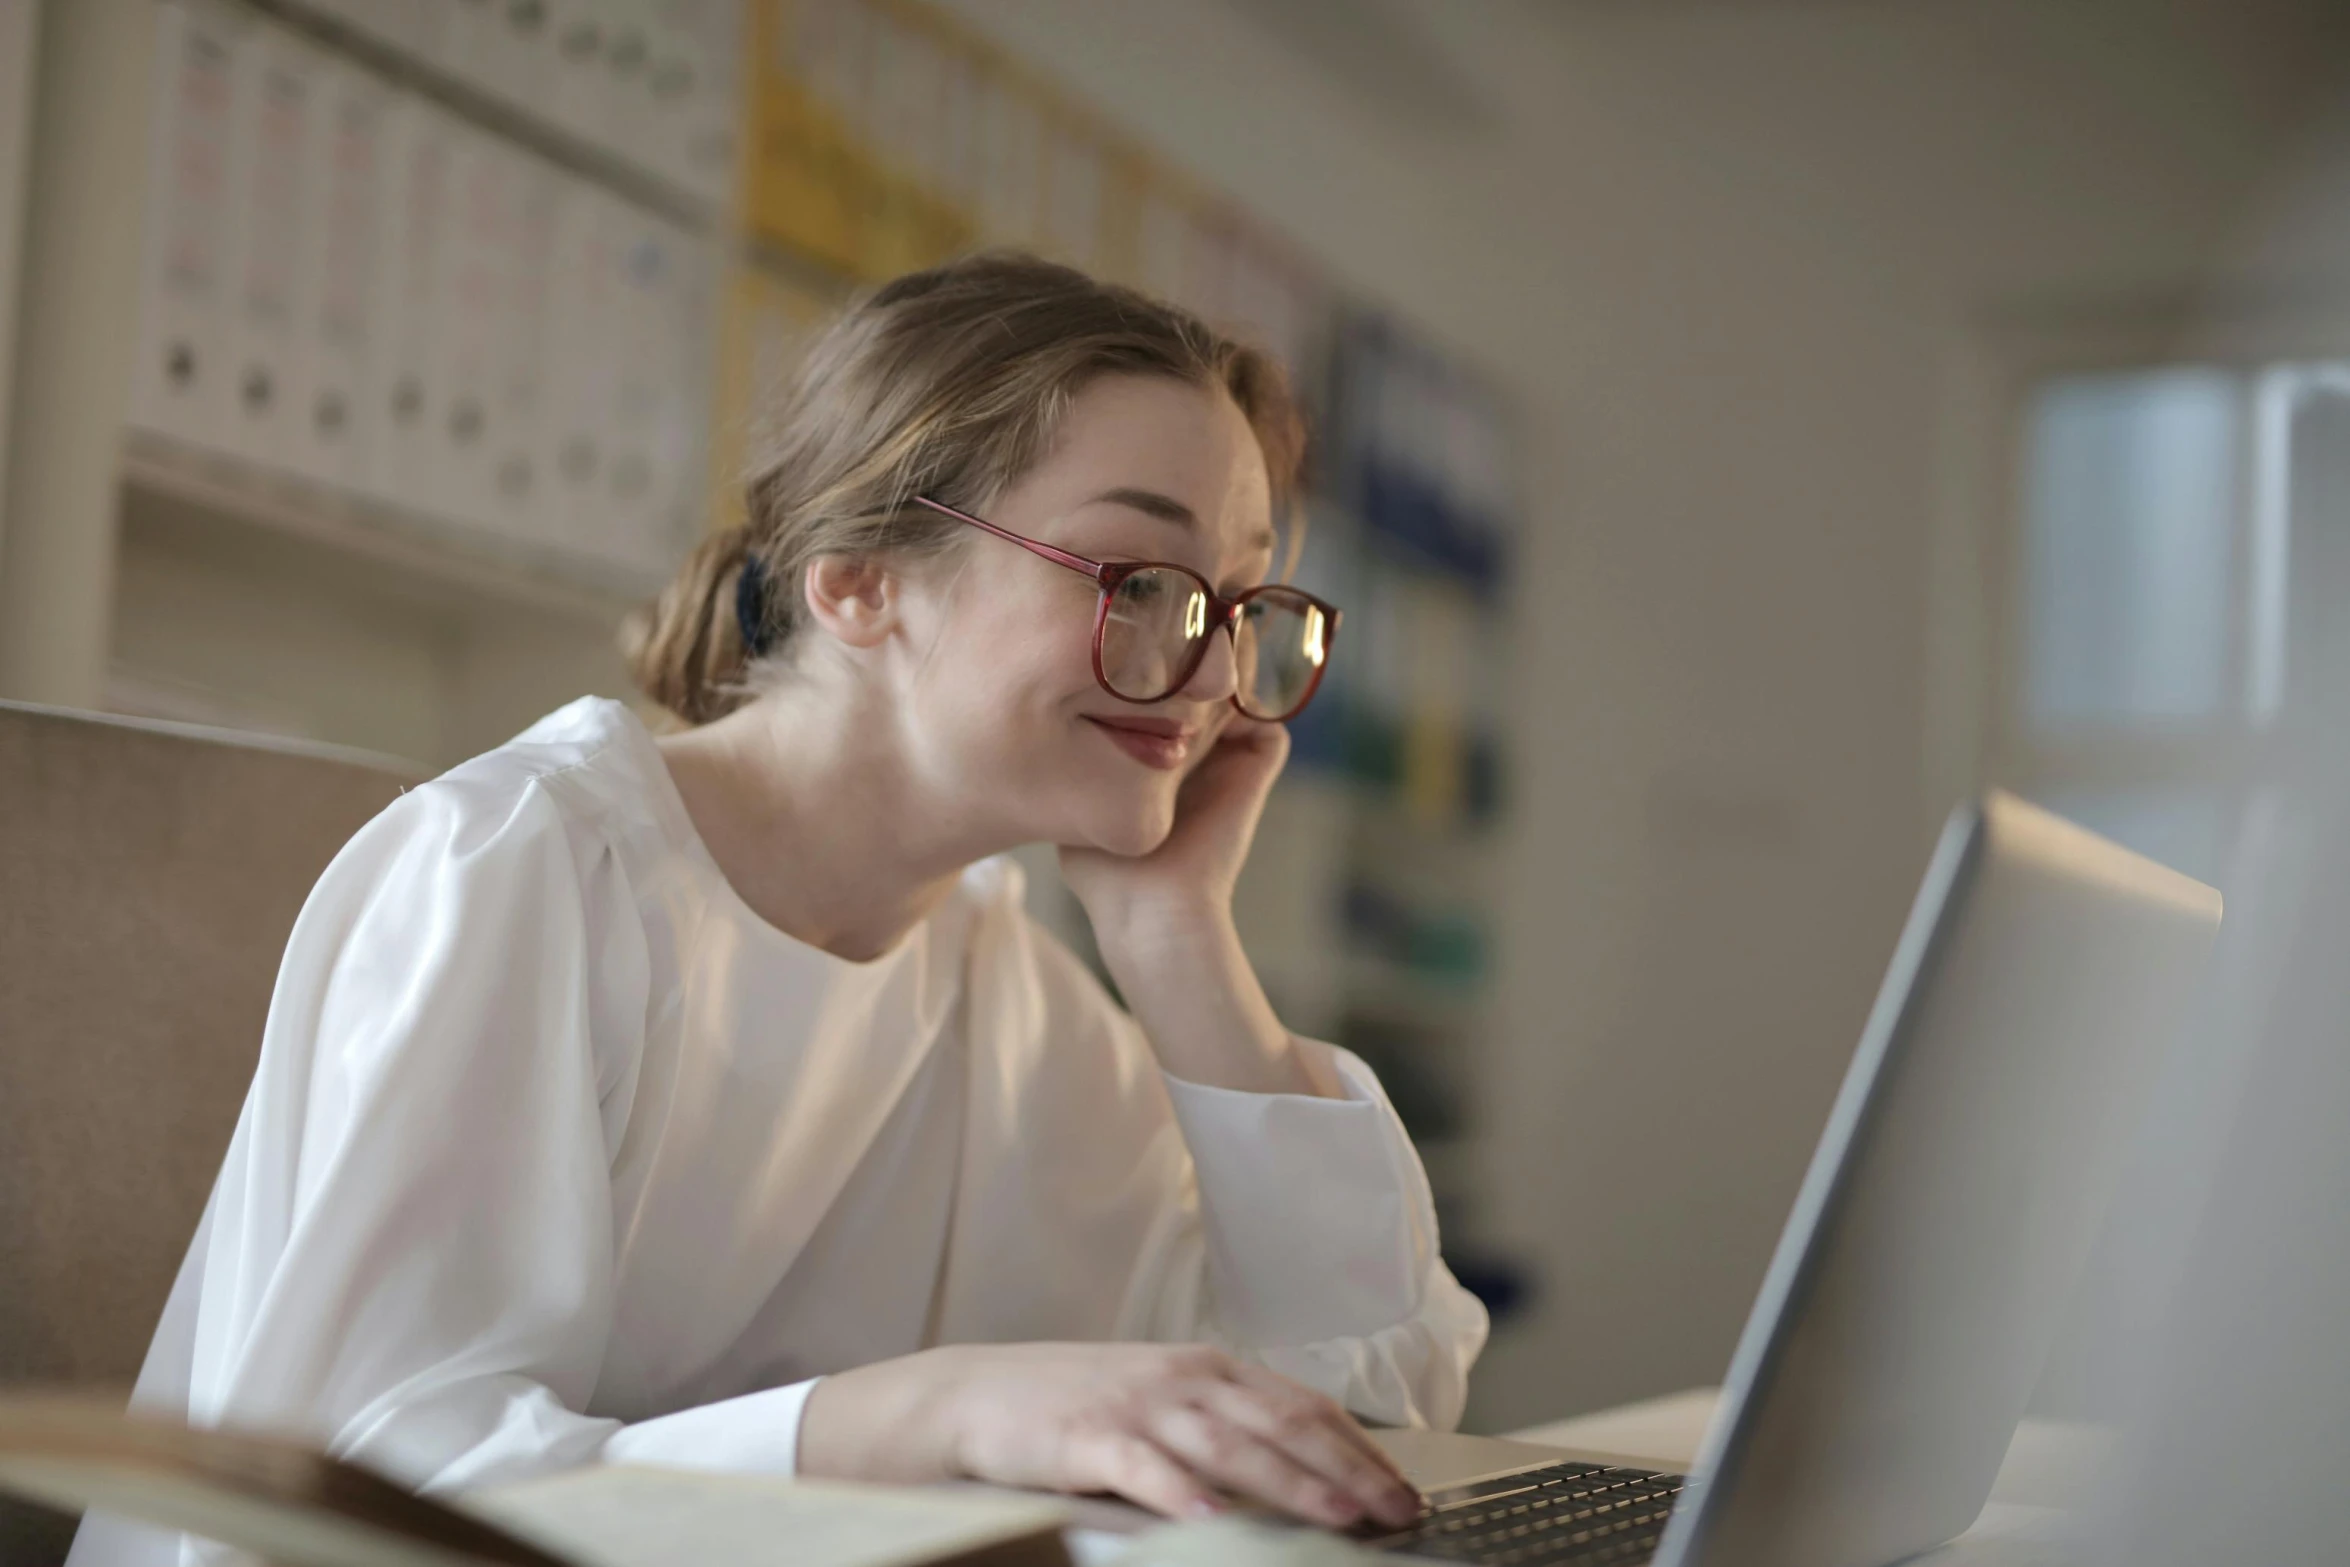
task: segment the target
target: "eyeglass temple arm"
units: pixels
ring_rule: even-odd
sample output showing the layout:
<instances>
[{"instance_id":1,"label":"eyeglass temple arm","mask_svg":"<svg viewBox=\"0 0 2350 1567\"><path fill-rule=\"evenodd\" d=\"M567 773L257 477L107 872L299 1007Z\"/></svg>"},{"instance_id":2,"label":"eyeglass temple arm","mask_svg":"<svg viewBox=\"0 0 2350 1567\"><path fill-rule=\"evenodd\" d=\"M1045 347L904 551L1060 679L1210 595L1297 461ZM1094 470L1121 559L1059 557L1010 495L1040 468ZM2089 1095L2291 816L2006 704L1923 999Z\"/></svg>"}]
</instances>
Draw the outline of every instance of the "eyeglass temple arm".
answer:
<instances>
[{"instance_id":1,"label":"eyeglass temple arm","mask_svg":"<svg viewBox=\"0 0 2350 1567\"><path fill-rule=\"evenodd\" d=\"M915 496L914 503L973 526L1067 568L1086 575L1099 583L1105 572L1104 564L1015 533L976 516L950 507L924 496Z\"/></svg>"}]
</instances>

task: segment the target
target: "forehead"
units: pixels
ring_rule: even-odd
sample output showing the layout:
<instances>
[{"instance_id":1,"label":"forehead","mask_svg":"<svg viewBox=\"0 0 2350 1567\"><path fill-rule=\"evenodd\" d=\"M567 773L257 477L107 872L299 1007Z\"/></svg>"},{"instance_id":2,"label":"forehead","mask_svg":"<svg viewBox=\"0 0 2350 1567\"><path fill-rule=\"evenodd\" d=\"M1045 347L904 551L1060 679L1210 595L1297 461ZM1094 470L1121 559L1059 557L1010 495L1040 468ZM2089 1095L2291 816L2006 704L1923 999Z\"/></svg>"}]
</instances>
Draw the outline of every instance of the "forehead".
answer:
<instances>
[{"instance_id":1,"label":"forehead","mask_svg":"<svg viewBox=\"0 0 2350 1567\"><path fill-rule=\"evenodd\" d=\"M1156 492L1180 502L1217 536L1234 540L1255 539L1271 525L1271 492L1263 452L1242 411L1220 387L1199 387L1167 377L1123 375L1100 376L1077 392L1057 429L1051 452L1015 490L1038 489L1037 502L1073 505L1105 490L1121 487Z\"/></svg>"}]
</instances>

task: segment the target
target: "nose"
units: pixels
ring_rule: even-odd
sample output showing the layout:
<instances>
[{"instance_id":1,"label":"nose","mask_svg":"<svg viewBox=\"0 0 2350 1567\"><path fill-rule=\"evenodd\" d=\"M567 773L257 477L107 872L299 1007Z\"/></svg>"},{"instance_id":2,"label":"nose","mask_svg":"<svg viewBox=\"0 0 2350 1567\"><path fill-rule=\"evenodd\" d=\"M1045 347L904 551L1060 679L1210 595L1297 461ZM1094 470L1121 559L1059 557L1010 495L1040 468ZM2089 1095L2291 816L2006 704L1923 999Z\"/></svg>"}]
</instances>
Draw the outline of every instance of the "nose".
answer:
<instances>
[{"instance_id":1,"label":"nose","mask_svg":"<svg viewBox=\"0 0 2350 1567\"><path fill-rule=\"evenodd\" d=\"M1177 694L1187 698L1210 704L1223 702L1236 692L1237 670L1234 625L1228 621L1210 631L1206 648L1199 665Z\"/></svg>"}]
</instances>

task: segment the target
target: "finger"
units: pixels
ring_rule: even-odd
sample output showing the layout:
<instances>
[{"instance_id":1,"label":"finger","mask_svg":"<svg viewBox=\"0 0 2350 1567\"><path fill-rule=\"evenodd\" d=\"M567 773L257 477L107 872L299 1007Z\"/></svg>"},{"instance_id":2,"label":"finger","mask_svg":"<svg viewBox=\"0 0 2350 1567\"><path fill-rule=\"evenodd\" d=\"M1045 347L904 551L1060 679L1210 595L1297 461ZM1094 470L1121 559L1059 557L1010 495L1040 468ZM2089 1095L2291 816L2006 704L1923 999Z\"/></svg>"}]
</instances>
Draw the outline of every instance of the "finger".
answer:
<instances>
[{"instance_id":1,"label":"finger","mask_svg":"<svg viewBox=\"0 0 2350 1567\"><path fill-rule=\"evenodd\" d=\"M1112 1492L1169 1518L1204 1518L1225 1510L1213 1491L1174 1458L1143 1438L1119 1430L1093 1436L1076 1445L1071 1452L1075 1472L1073 1489L1095 1489Z\"/></svg>"},{"instance_id":2,"label":"finger","mask_svg":"<svg viewBox=\"0 0 2350 1567\"><path fill-rule=\"evenodd\" d=\"M1363 1520L1366 1510L1354 1496L1235 1423L1218 1417L1202 1404L1164 1405L1149 1414L1149 1433L1158 1445L1200 1476L1267 1503L1304 1520L1335 1528L1349 1528Z\"/></svg>"},{"instance_id":3,"label":"finger","mask_svg":"<svg viewBox=\"0 0 2350 1567\"><path fill-rule=\"evenodd\" d=\"M1257 1391L1276 1402L1276 1407L1285 1407L1286 1400L1305 1399L1335 1415L1335 1428L1358 1450L1367 1456L1383 1471L1397 1480L1409 1484L1408 1478L1390 1455L1374 1441L1352 1414L1335 1401L1263 1366L1235 1361L1228 1375L1228 1380Z\"/></svg>"},{"instance_id":4,"label":"finger","mask_svg":"<svg viewBox=\"0 0 2350 1567\"><path fill-rule=\"evenodd\" d=\"M1424 1504L1419 1492L1402 1479L1366 1439L1356 1441L1361 1432L1339 1407L1302 1389L1290 1388L1285 1395L1269 1394L1255 1387L1229 1382L1208 1390L1202 1401L1210 1412L1253 1434L1290 1459L1348 1493L1366 1513L1393 1527L1405 1526L1420 1517Z\"/></svg>"},{"instance_id":5,"label":"finger","mask_svg":"<svg viewBox=\"0 0 2350 1567\"><path fill-rule=\"evenodd\" d=\"M1215 749L1229 752L1235 760L1277 769L1285 762L1291 743L1289 732L1284 725L1258 721L1236 714L1227 725Z\"/></svg>"},{"instance_id":6,"label":"finger","mask_svg":"<svg viewBox=\"0 0 2350 1567\"><path fill-rule=\"evenodd\" d=\"M1194 810L1219 808L1228 802L1261 808L1262 799L1285 766L1290 744L1285 729L1236 718L1232 727L1201 755L1182 785L1183 804ZM1243 726L1258 733L1235 734Z\"/></svg>"}]
</instances>

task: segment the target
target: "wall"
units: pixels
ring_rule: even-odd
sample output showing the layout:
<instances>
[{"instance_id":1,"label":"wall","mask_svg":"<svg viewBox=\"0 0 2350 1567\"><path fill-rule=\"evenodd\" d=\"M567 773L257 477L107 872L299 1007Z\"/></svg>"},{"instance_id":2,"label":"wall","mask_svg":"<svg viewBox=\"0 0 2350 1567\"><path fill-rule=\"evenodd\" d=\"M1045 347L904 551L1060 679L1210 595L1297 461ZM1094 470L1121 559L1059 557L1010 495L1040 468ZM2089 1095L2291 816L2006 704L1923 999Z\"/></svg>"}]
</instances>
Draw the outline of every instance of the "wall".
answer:
<instances>
[{"instance_id":1,"label":"wall","mask_svg":"<svg viewBox=\"0 0 2350 1567\"><path fill-rule=\"evenodd\" d=\"M1335 0L953 0L953 9L1278 223L1366 294L1405 311L1506 377L1524 408L1528 490L1520 597L1523 711L1503 985L1504 1056L1485 1108L1499 1223L1543 1268L1541 1308L1491 1350L1471 1420L1493 1428L1718 1378L1942 814L1977 770L1966 740L1975 556L1942 538L1951 494L1971 495L1960 533L1989 517L1970 447L1945 437L1951 375L1994 316L2038 301L2078 309L2205 281L2300 144L2344 35L2320 3L1920 0L1909 4ZM2300 165L2301 190L2350 187Z\"/></svg>"},{"instance_id":2,"label":"wall","mask_svg":"<svg viewBox=\"0 0 2350 1567\"><path fill-rule=\"evenodd\" d=\"M31 68L37 43L38 7L35 0L0 0L0 498L6 495L10 392L10 378L4 369L13 363L19 254L31 125ZM6 522L4 502L0 502L0 537L4 537Z\"/></svg>"}]
</instances>

